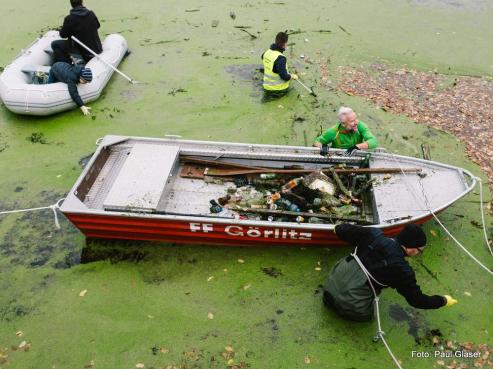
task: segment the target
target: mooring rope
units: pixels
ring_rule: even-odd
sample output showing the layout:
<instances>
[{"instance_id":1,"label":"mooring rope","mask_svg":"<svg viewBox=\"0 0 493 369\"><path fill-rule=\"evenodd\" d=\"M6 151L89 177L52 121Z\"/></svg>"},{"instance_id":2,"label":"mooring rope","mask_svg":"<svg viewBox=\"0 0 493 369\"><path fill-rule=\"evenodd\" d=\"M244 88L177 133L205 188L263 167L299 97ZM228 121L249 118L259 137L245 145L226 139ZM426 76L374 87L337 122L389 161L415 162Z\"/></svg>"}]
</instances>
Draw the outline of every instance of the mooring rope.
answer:
<instances>
[{"instance_id":1,"label":"mooring rope","mask_svg":"<svg viewBox=\"0 0 493 369\"><path fill-rule=\"evenodd\" d=\"M481 267L491 275L493 276L493 271L485 265L476 257L455 237L452 234L447 228L439 219L435 213L428 204L428 200L425 193L421 183L421 179L419 179L419 183L422 189L423 199L418 195L413 187L406 181L404 181L405 184L416 199L420 204L420 206L424 205L424 208L430 212L436 221L453 241L472 259ZM481 179L475 176L474 177L476 180L480 187L480 200L481 214L483 233L488 248L490 252L493 256L493 252L491 249L487 235L486 226L484 216L484 211L482 205L483 198L482 183ZM408 176L396 158L394 154L389 152L389 154L401 171L405 178L409 177Z\"/></svg>"},{"instance_id":2,"label":"mooring rope","mask_svg":"<svg viewBox=\"0 0 493 369\"><path fill-rule=\"evenodd\" d=\"M55 225L57 229L60 229L60 226L57 211L60 207L60 204L63 202L64 198L63 198L59 200L54 204L49 206L32 208L25 209L21 209L5 211L0 211L0 215L12 214L19 213L23 213L37 211L51 209L53 213Z\"/></svg>"},{"instance_id":3,"label":"mooring rope","mask_svg":"<svg viewBox=\"0 0 493 369\"><path fill-rule=\"evenodd\" d=\"M484 212L483 203L483 184L481 178L477 177L476 177L479 187L480 202L479 202L481 218L482 225L484 238L486 243L486 245L491 255L493 256L493 250L487 235L486 225Z\"/></svg>"},{"instance_id":4,"label":"mooring rope","mask_svg":"<svg viewBox=\"0 0 493 369\"><path fill-rule=\"evenodd\" d=\"M363 272L367 278L372 291L374 296L375 313L377 320L377 331L373 341L377 342L379 339L383 342L386 349L396 365L399 369L403 369L400 363L392 351L384 336L386 335L382 328L380 315L379 302L379 298L374 287L372 280L376 283L383 287L387 286L376 280L366 268L362 262L357 255L357 246L354 252L351 254L360 267Z\"/></svg>"}]
</instances>

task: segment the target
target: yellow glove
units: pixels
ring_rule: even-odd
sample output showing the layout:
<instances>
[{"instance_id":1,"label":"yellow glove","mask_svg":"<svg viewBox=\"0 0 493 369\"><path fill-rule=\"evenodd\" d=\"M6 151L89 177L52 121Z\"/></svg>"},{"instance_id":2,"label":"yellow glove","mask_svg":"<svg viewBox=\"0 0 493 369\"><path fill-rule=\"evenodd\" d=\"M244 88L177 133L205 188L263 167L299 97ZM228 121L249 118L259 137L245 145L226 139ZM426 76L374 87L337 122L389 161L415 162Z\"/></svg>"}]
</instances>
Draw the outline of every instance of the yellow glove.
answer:
<instances>
[{"instance_id":1,"label":"yellow glove","mask_svg":"<svg viewBox=\"0 0 493 369\"><path fill-rule=\"evenodd\" d=\"M297 75L293 73L290 74L292 80L298 80L299 79L298 75Z\"/></svg>"},{"instance_id":2,"label":"yellow glove","mask_svg":"<svg viewBox=\"0 0 493 369\"><path fill-rule=\"evenodd\" d=\"M450 306L455 305L458 301L449 295L444 295L444 296L446 300L447 301L445 306Z\"/></svg>"}]
</instances>

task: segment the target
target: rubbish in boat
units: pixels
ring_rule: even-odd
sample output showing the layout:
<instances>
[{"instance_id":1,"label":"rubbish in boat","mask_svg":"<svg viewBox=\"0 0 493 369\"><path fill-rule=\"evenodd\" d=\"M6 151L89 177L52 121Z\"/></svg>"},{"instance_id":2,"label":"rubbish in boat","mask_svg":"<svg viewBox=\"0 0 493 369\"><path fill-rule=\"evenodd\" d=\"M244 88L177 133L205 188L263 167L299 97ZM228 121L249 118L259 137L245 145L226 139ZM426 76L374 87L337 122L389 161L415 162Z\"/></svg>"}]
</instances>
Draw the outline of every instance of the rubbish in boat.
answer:
<instances>
[{"instance_id":1,"label":"rubbish in boat","mask_svg":"<svg viewBox=\"0 0 493 369\"><path fill-rule=\"evenodd\" d=\"M308 219L308 223L315 224L324 224L324 222L321 218L315 217L311 217Z\"/></svg>"},{"instance_id":2,"label":"rubbish in boat","mask_svg":"<svg viewBox=\"0 0 493 369\"><path fill-rule=\"evenodd\" d=\"M302 182L303 178L304 177L300 177L290 180L289 182L282 186L281 190L283 191L281 192L286 192L291 190Z\"/></svg>"},{"instance_id":3,"label":"rubbish in boat","mask_svg":"<svg viewBox=\"0 0 493 369\"><path fill-rule=\"evenodd\" d=\"M242 187L248 184L248 179L245 177L243 176L239 176L234 178L234 184L238 187Z\"/></svg>"},{"instance_id":4,"label":"rubbish in boat","mask_svg":"<svg viewBox=\"0 0 493 369\"><path fill-rule=\"evenodd\" d=\"M301 223L304 222L305 219L301 216L297 216L299 217L295 217L297 218L295 219L297 223Z\"/></svg>"},{"instance_id":5,"label":"rubbish in boat","mask_svg":"<svg viewBox=\"0 0 493 369\"><path fill-rule=\"evenodd\" d=\"M300 208L298 206L287 199L281 198L276 203L276 205L283 207L286 210L296 212L300 212Z\"/></svg>"},{"instance_id":6,"label":"rubbish in boat","mask_svg":"<svg viewBox=\"0 0 493 369\"><path fill-rule=\"evenodd\" d=\"M261 173L260 176L261 179L273 179L277 178L277 174L273 173Z\"/></svg>"},{"instance_id":7,"label":"rubbish in boat","mask_svg":"<svg viewBox=\"0 0 493 369\"><path fill-rule=\"evenodd\" d=\"M225 195L227 196L220 197L217 202L218 202L220 206L224 206L231 200L231 196L229 195Z\"/></svg>"},{"instance_id":8,"label":"rubbish in boat","mask_svg":"<svg viewBox=\"0 0 493 369\"><path fill-rule=\"evenodd\" d=\"M314 172L304 178L304 182L310 189L317 190L323 193L327 193L331 195L335 195L335 185L331 182L330 178L321 172Z\"/></svg>"},{"instance_id":9,"label":"rubbish in boat","mask_svg":"<svg viewBox=\"0 0 493 369\"><path fill-rule=\"evenodd\" d=\"M218 213L222 212L223 208L214 200L210 200L211 207L210 208L210 212L213 213Z\"/></svg>"}]
</instances>

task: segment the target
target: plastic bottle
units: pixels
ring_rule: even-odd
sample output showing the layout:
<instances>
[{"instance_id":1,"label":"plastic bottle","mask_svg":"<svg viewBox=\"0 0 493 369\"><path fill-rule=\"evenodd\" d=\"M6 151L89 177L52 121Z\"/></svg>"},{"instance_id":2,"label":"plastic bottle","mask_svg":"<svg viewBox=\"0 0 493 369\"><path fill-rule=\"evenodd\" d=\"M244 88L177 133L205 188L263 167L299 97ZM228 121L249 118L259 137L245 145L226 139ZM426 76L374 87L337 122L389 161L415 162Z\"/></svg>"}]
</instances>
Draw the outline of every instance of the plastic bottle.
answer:
<instances>
[{"instance_id":1,"label":"plastic bottle","mask_svg":"<svg viewBox=\"0 0 493 369\"><path fill-rule=\"evenodd\" d=\"M287 192L289 191L300 184L302 182L303 178L304 177L298 177L300 178L296 178L290 181L284 185L282 187L282 192Z\"/></svg>"},{"instance_id":2,"label":"plastic bottle","mask_svg":"<svg viewBox=\"0 0 493 369\"><path fill-rule=\"evenodd\" d=\"M286 208L286 210L296 212L300 212L300 208L295 204L288 200L283 198L281 198L281 199L277 201L277 204L282 206Z\"/></svg>"},{"instance_id":3,"label":"plastic bottle","mask_svg":"<svg viewBox=\"0 0 493 369\"><path fill-rule=\"evenodd\" d=\"M260 173L260 178L263 179L273 179L277 178L277 174L273 173L262 173L261 175Z\"/></svg>"}]
</instances>

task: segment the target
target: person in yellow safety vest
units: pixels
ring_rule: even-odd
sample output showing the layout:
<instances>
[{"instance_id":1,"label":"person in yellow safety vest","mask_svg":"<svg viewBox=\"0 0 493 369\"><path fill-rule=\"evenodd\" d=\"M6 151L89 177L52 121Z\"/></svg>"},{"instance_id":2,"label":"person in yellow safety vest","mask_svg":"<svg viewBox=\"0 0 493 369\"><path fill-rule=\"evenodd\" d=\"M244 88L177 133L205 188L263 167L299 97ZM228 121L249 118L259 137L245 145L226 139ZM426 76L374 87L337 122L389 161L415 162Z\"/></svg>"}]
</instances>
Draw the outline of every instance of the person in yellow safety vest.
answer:
<instances>
[{"instance_id":1,"label":"person in yellow safety vest","mask_svg":"<svg viewBox=\"0 0 493 369\"><path fill-rule=\"evenodd\" d=\"M352 109L348 107L341 107L338 112L339 123L331 127L324 133L317 138L313 146L318 147L322 149L322 155L326 154L327 147L346 149L346 155L349 156L356 150L374 149L379 145L375 137L371 132L369 128L364 122L360 121Z\"/></svg>"},{"instance_id":2,"label":"person in yellow safety vest","mask_svg":"<svg viewBox=\"0 0 493 369\"><path fill-rule=\"evenodd\" d=\"M271 45L270 49L269 49L262 54L262 58L264 70L263 87L265 91L278 93L281 92L287 92L290 84L290 80L295 80L299 77L293 73L289 73L287 65L287 60L283 53L287 47L288 35L284 32L279 32L276 36L275 43Z\"/></svg>"}]
</instances>

